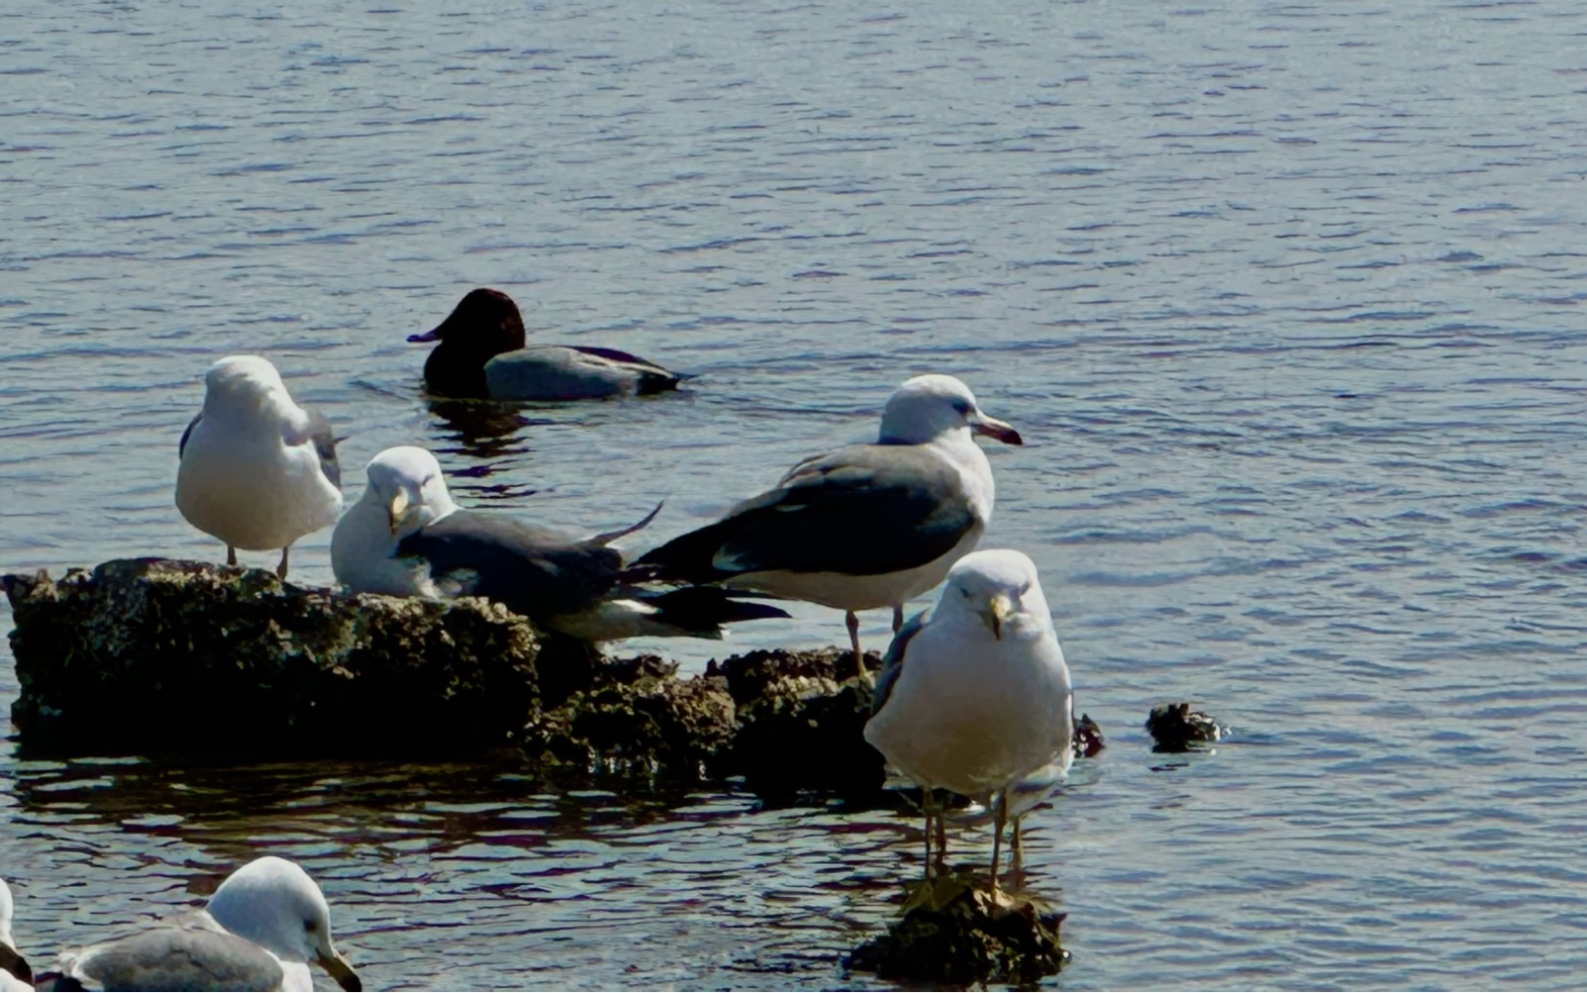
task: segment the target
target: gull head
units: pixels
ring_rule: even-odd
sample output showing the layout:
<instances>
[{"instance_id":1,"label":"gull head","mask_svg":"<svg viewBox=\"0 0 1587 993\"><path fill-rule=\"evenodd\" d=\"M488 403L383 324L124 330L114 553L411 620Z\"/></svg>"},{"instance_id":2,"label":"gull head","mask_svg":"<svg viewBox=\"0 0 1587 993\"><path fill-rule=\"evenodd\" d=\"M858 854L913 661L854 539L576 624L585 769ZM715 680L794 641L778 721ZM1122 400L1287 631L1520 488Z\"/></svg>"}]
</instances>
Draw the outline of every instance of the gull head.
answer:
<instances>
[{"instance_id":1,"label":"gull head","mask_svg":"<svg viewBox=\"0 0 1587 993\"><path fill-rule=\"evenodd\" d=\"M1051 627L1051 616L1039 582L1035 565L1028 556L1014 550L987 550L972 553L959 560L948 573L944 590L939 599L938 615L955 616L983 624L998 641L1008 634L1039 634Z\"/></svg>"},{"instance_id":2,"label":"gull head","mask_svg":"<svg viewBox=\"0 0 1587 993\"><path fill-rule=\"evenodd\" d=\"M414 343L442 341L466 352L480 352L492 355L523 348L525 344L525 327L517 304L506 293L488 288L478 288L468 293L441 324L430 331L409 336L407 340Z\"/></svg>"},{"instance_id":3,"label":"gull head","mask_svg":"<svg viewBox=\"0 0 1587 993\"><path fill-rule=\"evenodd\" d=\"M12 893L4 879L0 879L0 972L8 972L14 977L24 983L31 983L33 978L30 966L22 956L16 951L11 929L13 913Z\"/></svg>"},{"instance_id":4,"label":"gull head","mask_svg":"<svg viewBox=\"0 0 1587 993\"><path fill-rule=\"evenodd\" d=\"M962 430L988 436L1007 444L1022 445L1022 438L1010 424L986 415L967 386L952 376L932 374L914 377L901 385L888 400L882 419L880 441L884 443L920 444L950 432Z\"/></svg>"},{"instance_id":5,"label":"gull head","mask_svg":"<svg viewBox=\"0 0 1587 993\"><path fill-rule=\"evenodd\" d=\"M223 358L212 365L205 377L206 389L205 412L255 410L273 408L296 408L278 371L268 360L258 356L242 355Z\"/></svg>"},{"instance_id":6,"label":"gull head","mask_svg":"<svg viewBox=\"0 0 1587 993\"><path fill-rule=\"evenodd\" d=\"M285 963L317 963L346 991L362 990L361 981L347 960L335 949L331 935L328 904L316 883L296 863L274 856L268 856L252 861L227 877L206 906L211 916L227 930L268 950Z\"/></svg>"},{"instance_id":7,"label":"gull head","mask_svg":"<svg viewBox=\"0 0 1587 993\"><path fill-rule=\"evenodd\" d=\"M362 501L382 510L386 515L393 538L399 540L455 511L458 507L451 498L439 463L430 451L414 446L400 446L383 450L371 460L366 470L368 483Z\"/></svg>"}]
</instances>

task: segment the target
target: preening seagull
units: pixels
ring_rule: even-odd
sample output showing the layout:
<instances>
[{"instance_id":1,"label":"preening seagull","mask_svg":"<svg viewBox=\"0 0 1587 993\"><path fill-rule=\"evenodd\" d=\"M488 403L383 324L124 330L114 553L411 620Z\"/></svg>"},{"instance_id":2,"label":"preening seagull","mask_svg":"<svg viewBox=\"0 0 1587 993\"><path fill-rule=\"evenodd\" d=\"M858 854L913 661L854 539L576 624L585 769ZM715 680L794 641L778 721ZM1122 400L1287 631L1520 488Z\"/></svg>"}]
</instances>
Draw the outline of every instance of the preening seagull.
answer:
<instances>
[{"instance_id":1,"label":"preening seagull","mask_svg":"<svg viewBox=\"0 0 1587 993\"><path fill-rule=\"evenodd\" d=\"M0 991L19 991L32 990L32 973L29 965L17 950L12 933L13 905L11 892L5 880L0 878Z\"/></svg>"},{"instance_id":2,"label":"preening seagull","mask_svg":"<svg viewBox=\"0 0 1587 993\"><path fill-rule=\"evenodd\" d=\"M546 630L553 630L590 643L647 635L720 638L723 623L789 615L777 607L731 599L720 587L689 587L654 592L629 583L622 554L609 543L648 525L656 510L635 525L581 539L504 517L462 509L451 499L438 460L423 448L405 446L383 450L368 465L366 491L337 525L330 548L335 578L355 592L440 598L474 594L499 602Z\"/></svg>"},{"instance_id":3,"label":"preening seagull","mask_svg":"<svg viewBox=\"0 0 1587 993\"><path fill-rule=\"evenodd\" d=\"M328 905L318 886L300 866L280 857L266 856L241 867L223 882L204 908L124 937L61 954L51 975L40 977L40 989L312 991L309 963L319 964L346 991L362 990L360 978L332 942Z\"/></svg>"},{"instance_id":4,"label":"preening seagull","mask_svg":"<svg viewBox=\"0 0 1587 993\"><path fill-rule=\"evenodd\" d=\"M1023 814L1025 784L1060 779L1072 760L1073 719L1070 677L1033 562L1017 550L986 550L967 555L952 568L935 608L914 618L893 640L864 735L896 770L922 788L926 799L928 872L933 818L941 835L941 819L931 791L942 788L974 798L992 809L995 831L991 885L997 890L1002 832L1007 818Z\"/></svg>"},{"instance_id":5,"label":"preening seagull","mask_svg":"<svg viewBox=\"0 0 1587 993\"><path fill-rule=\"evenodd\" d=\"M674 389L682 377L652 362L615 349L589 346L555 345L526 346L525 327L518 307L506 293L483 287L469 292L442 323L427 333L410 335L408 342L439 342L426 361L424 375L427 391L442 397L529 401L590 399L629 394L648 394Z\"/></svg>"},{"instance_id":6,"label":"preening seagull","mask_svg":"<svg viewBox=\"0 0 1587 993\"><path fill-rule=\"evenodd\" d=\"M894 632L902 625L902 604L937 585L956 561L975 548L990 521L995 492L990 463L971 437L977 433L1017 446L1023 442L1015 428L982 412L968 386L948 375L924 375L907 380L887 401L877 443L850 446L800 462L771 490L737 505L720 521L677 538L641 557L635 565L651 568L660 578L752 590L843 609L857 667L865 678L856 611L892 606Z\"/></svg>"},{"instance_id":7,"label":"preening seagull","mask_svg":"<svg viewBox=\"0 0 1587 993\"><path fill-rule=\"evenodd\" d=\"M283 550L276 574L286 577L291 544L305 535L335 523L342 506L334 436L326 419L295 404L273 364L257 356L230 356L217 362L207 371L204 407L188 426L179 443L180 464L176 484L176 505L189 523L227 544L228 565L236 565L236 550Z\"/></svg>"}]
</instances>

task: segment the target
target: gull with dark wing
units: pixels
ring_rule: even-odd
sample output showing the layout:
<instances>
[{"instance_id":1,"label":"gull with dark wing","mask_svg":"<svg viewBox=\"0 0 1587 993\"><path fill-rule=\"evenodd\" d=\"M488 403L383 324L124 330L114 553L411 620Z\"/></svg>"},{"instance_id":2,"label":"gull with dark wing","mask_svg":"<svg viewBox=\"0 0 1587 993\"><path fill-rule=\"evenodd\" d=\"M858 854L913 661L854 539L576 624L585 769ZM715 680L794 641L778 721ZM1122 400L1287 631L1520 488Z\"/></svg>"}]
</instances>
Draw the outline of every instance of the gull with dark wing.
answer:
<instances>
[{"instance_id":1,"label":"gull with dark wing","mask_svg":"<svg viewBox=\"0 0 1587 993\"><path fill-rule=\"evenodd\" d=\"M946 585L930 615L919 615L896 636L874 696L873 714L863 734L897 771L922 788L927 822L927 875L931 872L932 827L935 822L941 860L942 815L932 791L942 788L973 798L991 810L995 830L991 875L993 892L997 891L1002 833L1008 818L1013 817L1017 836L1019 816L1032 805L1066 772L1072 760L1072 691L1070 677L1033 562L1019 551L989 550L966 555L948 574Z\"/></svg>"},{"instance_id":2,"label":"gull with dark wing","mask_svg":"<svg viewBox=\"0 0 1587 993\"><path fill-rule=\"evenodd\" d=\"M972 436L978 434L1019 446L1023 441L1015 428L982 412L968 387L949 375L924 375L907 380L886 402L877 443L850 446L800 462L771 490L737 505L717 522L677 538L641 557L636 564L665 579L746 589L843 609L857 666L865 679L856 611L893 607L895 632L902 622L902 604L939 584L955 562L975 548L989 524L996 494L990 464Z\"/></svg>"},{"instance_id":3,"label":"gull with dark wing","mask_svg":"<svg viewBox=\"0 0 1587 993\"><path fill-rule=\"evenodd\" d=\"M491 599L530 619L536 626L591 643L648 635L719 638L725 623L789 615L778 607L732 599L723 589L707 586L654 590L630 584L622 553L609 544L648 525L656 511L632 526L582 539L508 518L459 508L450 496L439 463L429 451L405 445L383 451L368 464L366 491L337 525L330 547L335 578L354 592L438 598L472 595Z\"/></svg>"},{"instance_id":4,"label":"gull with dark wing","mask_svg":"<svg viewBox=\"0 0 1587 993\"><path fill-rule=\"evenodd\" d=\"M297 863L268 855L250 862L230 875L210 898L206 907L119 938L61 954L52 973L40 975L38 989L304 991L314 990L309 963L319 964L345 991L362 990L360 978L332 942L328 905L318 886Z\"/></svg>"},{"instance_id":5,"label":"gull with dark wing","mask_svg":"<svg viewBox=\"0 0 1587 993\"><path fill-rule=\"evenodd\" d=\"M426 390L440 397L525 401L577 400L674 390L682 377L645 359L615 349L572 345L526 345L526 331L519 309L507 293L481 287L468 293L442 323L426 333L410 335L410 343L439 342L424 364Z\"/></svg>"},{"instance_id":6,"label":"gull with dark wing","mask_svg":"<svg viewBox=\"0 0 1587 993\"><path fill-rule=\"evenodd\" d=\"M237 565L236 550L282 550L277 575L286 577L291 545L301 537L335 523L343 505L334 436L326 419L295 404L273 364L257 356L230 356L217 362L207 371L204 405L181 437L175 499L180 512L195 527L227 544L227 565Z\"/></svg>"}]
</instances>

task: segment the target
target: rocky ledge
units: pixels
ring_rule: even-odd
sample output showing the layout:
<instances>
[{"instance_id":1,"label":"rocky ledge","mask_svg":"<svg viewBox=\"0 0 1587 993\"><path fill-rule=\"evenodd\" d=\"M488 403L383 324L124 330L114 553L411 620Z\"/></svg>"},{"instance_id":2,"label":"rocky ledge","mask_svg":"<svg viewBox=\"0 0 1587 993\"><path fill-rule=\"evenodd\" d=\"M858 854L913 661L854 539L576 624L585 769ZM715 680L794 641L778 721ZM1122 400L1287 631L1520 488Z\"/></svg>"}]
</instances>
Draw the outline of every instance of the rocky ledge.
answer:
<instances>
[{"instance_id":1,"label":"rocky ledge","mask_svg":"<svg viewBox=\"0 0 1587 993\"><path fill-rule=\"evenodd\" d=\"M13 609L12 645L21 692L11 714L30 753L159 751L271 758L313 755L450 756L510 750L540 765L630 773L741 778L766 795L807 790L872 791L883 783L883 760L861 737L872 697L845 650L753 652L712 663L704 675L679 679L676 664L654 656L608 660L586 646L539 634L522 618L481 599L434 601L336 593L286 584L267 571L161 559L115 560L53 580L46 574L0 577ZM1084 738L1088 755L1102 745L1090 724Z\"/></svg>"}]
</instances>

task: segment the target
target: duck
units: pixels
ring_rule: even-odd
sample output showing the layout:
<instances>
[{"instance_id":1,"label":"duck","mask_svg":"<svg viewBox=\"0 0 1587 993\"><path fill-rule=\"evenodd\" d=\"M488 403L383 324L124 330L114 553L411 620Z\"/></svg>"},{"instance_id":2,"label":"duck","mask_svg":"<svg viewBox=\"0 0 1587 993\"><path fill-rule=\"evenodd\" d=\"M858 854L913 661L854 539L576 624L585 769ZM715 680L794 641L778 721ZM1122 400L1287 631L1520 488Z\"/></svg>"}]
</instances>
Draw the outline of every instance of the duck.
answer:
<instances>
[{"instance_id":1,"label":"duck","mask_svg":"<svg viewBox=\"0 0 1587 993\"><path fill-rule=\"evenodd\" d=\"M430 394L455 399L482 399L512 401L559 401L653 394L676 389L683 376L652 362L619 350L594 346L548 345L526 346L525 328L519 308L507 293L482 286L467 293L443 322L430 331L408 336L410 343L438 342L423 366L425 387Z\"/></svg>"}]
</instances>

